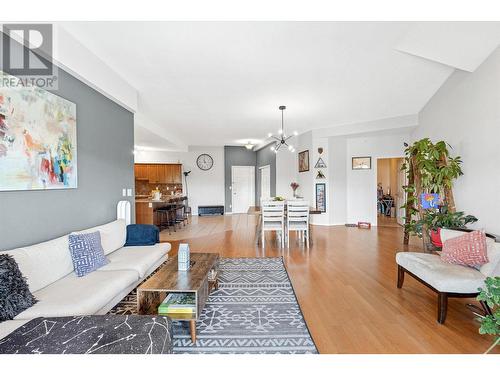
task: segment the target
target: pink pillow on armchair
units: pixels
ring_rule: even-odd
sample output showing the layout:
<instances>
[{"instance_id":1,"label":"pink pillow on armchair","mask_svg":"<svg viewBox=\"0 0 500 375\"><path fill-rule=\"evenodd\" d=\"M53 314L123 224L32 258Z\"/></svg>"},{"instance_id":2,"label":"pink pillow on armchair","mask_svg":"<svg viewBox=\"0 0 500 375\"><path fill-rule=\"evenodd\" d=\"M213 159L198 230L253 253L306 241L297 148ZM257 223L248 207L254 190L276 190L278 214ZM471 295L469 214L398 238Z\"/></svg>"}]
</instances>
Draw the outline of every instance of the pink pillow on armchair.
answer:
<instances>
[{"instance_id":1,"label":"pink pillow on armchair","mask_svg":"<svg viewBox=\"0 0 500 375\"><path fill-rule=\"evenodd\" d=\"M448 263L474 267L488 263L486 237L485 233L481 231L474 231L457 237L446 240L443 245L441 257L443 261Z\"/></svg>"}]
</instances>

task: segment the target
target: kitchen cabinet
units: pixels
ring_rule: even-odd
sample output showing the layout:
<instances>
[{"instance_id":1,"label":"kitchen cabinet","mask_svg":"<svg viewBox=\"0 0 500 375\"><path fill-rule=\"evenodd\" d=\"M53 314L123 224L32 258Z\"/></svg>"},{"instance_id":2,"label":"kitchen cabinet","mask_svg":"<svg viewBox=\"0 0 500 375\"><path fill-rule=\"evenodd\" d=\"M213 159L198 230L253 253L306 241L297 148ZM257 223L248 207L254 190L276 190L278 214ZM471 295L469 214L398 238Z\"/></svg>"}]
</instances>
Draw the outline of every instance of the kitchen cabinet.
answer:
<instances>
[{"instance_id":1,"label":"kitchen cabinet","mask_svg":"<svg viewBox=\"0 0 500 375\"><path fill-rule=\"evenodd\" d=\"M135 164L134 167L135 179L138 180L148 180L147 165L145 164Z\"/></svg>"},{"instance_id":2,"label":"kitchen cabinet","mask_svg":"<svg viewBox=\"0 0 500 375\"><path fill-rule=\"evenodd\" d=\"M153 183L154 184L156 183L160 183L159 177L158 170L159 169L157 164L148 164L147 167L147 172L149 183Z\"/></svg>"},{"instance_id":3,"label":"kitchen cabinet","mask_svg":"<svg viewBox=\"0 0 500 375\"><path fill-rule=\"evenodd\" d=\"M136 180L147 180L151 184L182 184L182 164L135 164L134 168Z\"/></svg>"},{"instance_id":4,"label":"kitchen cabinet","mask_svg":"<svg viewBox=\"0 0 500 375\"><path fill-rule=\"evenodd\" d=\"M171 173L172 179L172 183L177 184L182 184L182 169L180 164L172 164L171 166L172 168Z\"/></svg>"}]
</instances>

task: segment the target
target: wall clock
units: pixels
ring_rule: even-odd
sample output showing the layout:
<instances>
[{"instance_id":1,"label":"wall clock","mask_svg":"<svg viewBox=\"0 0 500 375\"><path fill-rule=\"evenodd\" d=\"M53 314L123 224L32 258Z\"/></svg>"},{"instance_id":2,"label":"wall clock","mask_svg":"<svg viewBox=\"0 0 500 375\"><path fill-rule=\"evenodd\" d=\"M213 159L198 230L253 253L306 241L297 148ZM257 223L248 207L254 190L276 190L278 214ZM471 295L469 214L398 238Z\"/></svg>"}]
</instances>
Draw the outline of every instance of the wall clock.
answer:
<instances>
[{"instance_id":1,"label":"wall clock","mask_svg":"<svg viewBox=\"0 0 500 375\"><path fill-rule=\"evenodd\" d=\"M197 165L201 170L206 171L212 168L214 161L213 163L213 159L210 155L206 154L202 154L198 156L197 161L196 160Z\"/></svg>"}]
</instances>

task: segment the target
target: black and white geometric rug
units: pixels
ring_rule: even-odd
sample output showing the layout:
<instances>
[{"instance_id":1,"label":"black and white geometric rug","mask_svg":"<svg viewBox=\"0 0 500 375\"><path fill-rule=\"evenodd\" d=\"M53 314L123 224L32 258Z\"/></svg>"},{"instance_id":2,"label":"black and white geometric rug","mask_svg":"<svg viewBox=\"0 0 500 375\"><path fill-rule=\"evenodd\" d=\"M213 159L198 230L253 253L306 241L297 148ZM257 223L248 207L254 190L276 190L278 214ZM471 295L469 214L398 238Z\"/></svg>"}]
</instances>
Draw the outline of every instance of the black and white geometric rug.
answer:
<instances>
[{"instance_id":1,"label":"black and white geometric rug","mask_svg":"<svg viewBox=\"0 0 500 375\"><path fill-rule=\"evenodd\" d=\"M174 322L174 353L297 353L318 353L297 301L282 258L221 258L219 265L219 289L211 293L197 324L197 340L194 345L191 341L187 322ZM110 312L114 314L136 314L136 297L134 291Z\"/></svg>"}]
</instances>

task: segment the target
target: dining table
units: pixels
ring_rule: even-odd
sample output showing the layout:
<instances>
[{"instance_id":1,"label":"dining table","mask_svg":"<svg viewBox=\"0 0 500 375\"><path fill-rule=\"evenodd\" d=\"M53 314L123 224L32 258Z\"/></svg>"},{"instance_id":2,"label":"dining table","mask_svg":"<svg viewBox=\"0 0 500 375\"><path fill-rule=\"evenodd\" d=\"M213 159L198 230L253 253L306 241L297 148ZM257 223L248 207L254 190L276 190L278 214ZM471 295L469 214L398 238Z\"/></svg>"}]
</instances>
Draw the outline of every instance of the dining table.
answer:
<instances>
[{"instance_id":1,"label":"dining table","mask_svg":"<svg viewBox=\"0 0 500 375\"><path fill-rule=\"evenodd\" d=\"M260 233L262 224L261 215L261 210L260 206L250 206L246 214L258 216L258 221L256 227L256 245L260 245L261 238ZM312 207L309 207L309 213L310 215L314 215L321 214L322 212L316 208ZM311 230L309 230L309 237L310 245L312 245L312 239ZM286 211L286 202L285 200L285 213Z\"/></svg>"}]
</instances>

